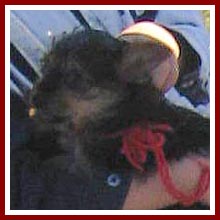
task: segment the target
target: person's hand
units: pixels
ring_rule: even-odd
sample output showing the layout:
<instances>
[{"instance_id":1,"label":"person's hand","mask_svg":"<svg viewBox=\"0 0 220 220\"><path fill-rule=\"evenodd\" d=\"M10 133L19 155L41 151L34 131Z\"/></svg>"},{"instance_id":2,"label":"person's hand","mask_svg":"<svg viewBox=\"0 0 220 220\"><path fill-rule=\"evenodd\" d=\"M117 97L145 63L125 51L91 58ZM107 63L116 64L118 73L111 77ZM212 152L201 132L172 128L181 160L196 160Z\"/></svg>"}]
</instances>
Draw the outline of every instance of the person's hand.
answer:
<instances>
[{"instance_id":1,"label":"person's hand","mask_svg":"<svg viewBox=\"0 0 220 220\"><path fill-rule=\"evenodd\" d=\"M162 183L158 174L152 175L154 176L139 178L141 177L135 177L132 182L124 204L123 209L142 210L148 210L161 209L168 206L174 205L179 202L169 194L165 189ZM204 163L209 166L209 158L201 157L197 156L195 157L188 157L178 162L173 163L171 166L172 176L174 181L179 189L187 194L189 194L194 190L198 183L199 178L201 174L201 168L198 163L198 159ZM211 204L210 203L210 190L208 189L201 199L196 202L201 202L207 205Z\"/></svg>"}]
</instances>

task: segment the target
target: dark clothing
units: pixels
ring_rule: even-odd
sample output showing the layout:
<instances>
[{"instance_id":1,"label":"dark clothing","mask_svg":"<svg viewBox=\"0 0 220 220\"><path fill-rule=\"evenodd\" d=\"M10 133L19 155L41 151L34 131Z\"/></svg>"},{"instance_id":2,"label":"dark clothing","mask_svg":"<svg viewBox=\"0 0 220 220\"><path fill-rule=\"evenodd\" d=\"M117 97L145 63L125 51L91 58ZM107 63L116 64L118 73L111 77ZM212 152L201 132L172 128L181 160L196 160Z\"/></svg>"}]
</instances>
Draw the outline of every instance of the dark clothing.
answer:
<instances>
[{"instance_id":1,"label":"dark clothing","mask_svg":"<svg viewBox=\"0 0 220 220\"><path fill-rule=\"evenodd\" d=\"M71 172L71 166L64 168L64 165L60 166L62 162L62 156L56 156L50 164L44 165L40 165L38 160L32 153L25 150L20 150L12 154L11 159L11 209L23 209L27 210L31 209L58 210L87 210L96 209L100 210L117 209L121 209L131 180L132 174L123 172L119 170L108 170L104 169L96 171L92 179L80 177L76 174Z\"/></svg>"}]
</instances>

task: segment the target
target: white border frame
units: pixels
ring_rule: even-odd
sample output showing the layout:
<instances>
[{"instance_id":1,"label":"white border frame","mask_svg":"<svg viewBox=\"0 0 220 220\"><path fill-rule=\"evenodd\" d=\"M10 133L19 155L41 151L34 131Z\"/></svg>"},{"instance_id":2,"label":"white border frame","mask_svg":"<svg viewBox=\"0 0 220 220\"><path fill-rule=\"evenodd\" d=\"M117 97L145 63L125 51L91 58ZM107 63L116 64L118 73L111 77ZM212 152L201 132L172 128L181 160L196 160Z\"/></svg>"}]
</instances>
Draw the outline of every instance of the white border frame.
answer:
<instances>
[{"instance_id":1,"label":"white border frame","mask_svg":"<svg viewBox=\"0 0 220 220\"><path fill-rule=\"evenodd\" d=\"M5 210L5 215L214 215L215 213L215 5L122 5L85 5L24 5L6 5L5 8L5 80L5 154ZM210 210L34 210L36 211L28 210L10 210L10 138L10 10L69 10L71 9L80 10L141 10L145 8L152 10L210 10L210 82L210 96L212 99L210 102L210 115L211 125L210 130L211 134L210 143L210 159L210 172L211 176L210 185Z\"/></svg>"}]
</instances>

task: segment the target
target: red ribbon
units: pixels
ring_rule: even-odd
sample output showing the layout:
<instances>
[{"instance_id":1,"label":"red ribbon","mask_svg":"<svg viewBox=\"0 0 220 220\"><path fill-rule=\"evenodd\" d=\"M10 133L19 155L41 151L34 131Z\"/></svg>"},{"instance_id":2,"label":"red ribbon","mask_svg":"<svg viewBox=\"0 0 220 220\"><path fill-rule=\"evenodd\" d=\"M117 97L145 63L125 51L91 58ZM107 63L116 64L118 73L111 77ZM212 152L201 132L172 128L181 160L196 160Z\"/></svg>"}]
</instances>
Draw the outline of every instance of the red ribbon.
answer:
<instances>
[{"instance_id":1,"label":"red ribbon","mask_svg":"<svg viewBox=\"0 0 220 220\"><path fill-rule=\"evenodd\" d=\"M172 179L169 165L166 159L164 154L163 147L166 141L165 132L171 132L172 128L167 124L146 123L145 125L138 125L120 132L120 134L122 137L122 153L126 156L127 160L131 163L133 167L142 172L145 171L144 165L146 161L147 156L147 152L150 151L154 153L156 161L158 173L165 188L167 192L180 202L182 204L187 206L199 201L209 188L210 176L210 171L209 166L205 164L200 161L197 161L201 168L201 174L199 179L198 184L194 191L189 195L185 193L178 189Z\"/></svg>"}]
</instances>

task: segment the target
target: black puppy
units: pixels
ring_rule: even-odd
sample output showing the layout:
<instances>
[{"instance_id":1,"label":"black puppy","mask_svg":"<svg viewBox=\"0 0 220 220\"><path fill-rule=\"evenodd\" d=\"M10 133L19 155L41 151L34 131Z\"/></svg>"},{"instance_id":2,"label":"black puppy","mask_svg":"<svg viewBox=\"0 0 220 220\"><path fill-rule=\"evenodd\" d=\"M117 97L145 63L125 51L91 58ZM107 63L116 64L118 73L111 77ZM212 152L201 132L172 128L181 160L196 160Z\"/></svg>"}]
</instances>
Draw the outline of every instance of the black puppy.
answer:
<instances>
[{"instance_id":1,"label":"black puppy","mask_svg":"<svg viewBox=\"0 0 220 220\"><path fill-rule=\"evenodd\" d=\"M153 123L167 123L173 130L166 133L166 141L164 147L165 156L168 161L180 159L188 154L204 154L209 155L210 141L209 120L189 110L173 105L165 99L163 93L154 86L151 75L154 69L167 59L171 60L171 71L178 71L178 62L173 58L171 53L168 49L157 43L150 40L145 42L128 43L128 41L116 39L104 32L89 30L65 35L43 59L42 72L44 77L34 88L30 105L37 111L34 117L36 128L31 146L32 150L38 152L40 158L44 161L58 154L73 154L76 167L81 168L88 174L98 167L105 166L109 168L120 167L124 169L133 169L129 162L121 153L122 139L120 135L114 135L145 121ZM154 154L148 154L145 165L149 171L153 171L155 167Z\"/></svg>"}]
</instances>

